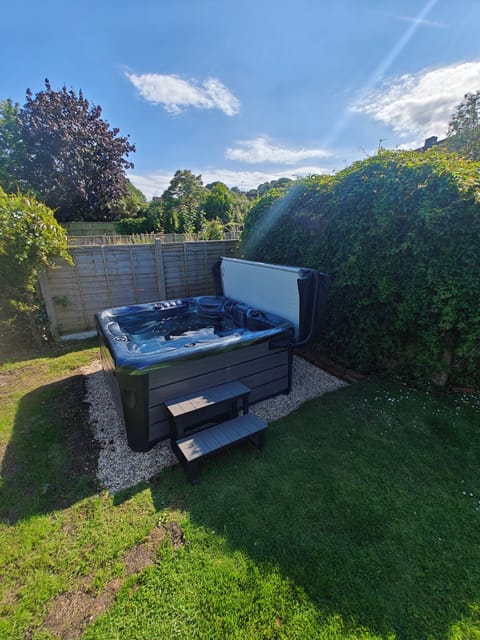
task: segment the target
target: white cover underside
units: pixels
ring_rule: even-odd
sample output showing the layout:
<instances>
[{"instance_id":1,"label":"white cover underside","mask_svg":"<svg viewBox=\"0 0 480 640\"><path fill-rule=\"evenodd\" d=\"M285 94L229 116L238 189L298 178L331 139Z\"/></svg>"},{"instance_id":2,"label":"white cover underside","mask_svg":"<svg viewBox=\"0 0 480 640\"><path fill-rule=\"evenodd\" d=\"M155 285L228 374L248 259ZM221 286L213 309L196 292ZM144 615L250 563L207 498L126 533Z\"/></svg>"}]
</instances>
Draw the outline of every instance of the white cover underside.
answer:
<instances>
[{"instance_id":1,"label":"white cover underside","mask_svg":"<svg viewBox=\"0 0 480 640\"><path fill-rule=\"evenodd\" d=\"M255 262L231 258L222 258L221 267L221 273L224 295L237 301L245 303L251 307L278 315L294 324L298 336L300 305L298 283L300 268L289 267Z\"/></svg>"}]
</instances>

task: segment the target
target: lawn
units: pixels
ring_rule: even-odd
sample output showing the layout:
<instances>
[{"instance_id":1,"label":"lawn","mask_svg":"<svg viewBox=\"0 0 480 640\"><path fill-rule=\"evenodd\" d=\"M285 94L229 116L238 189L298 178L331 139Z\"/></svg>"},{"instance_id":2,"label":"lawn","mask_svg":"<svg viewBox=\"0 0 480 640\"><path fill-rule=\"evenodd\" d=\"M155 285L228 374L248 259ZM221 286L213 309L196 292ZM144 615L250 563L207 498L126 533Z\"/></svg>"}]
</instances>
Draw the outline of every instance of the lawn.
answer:
<instances>
[{"instance_id":1,"label":"lawn","mask_svg":"<svg viewBox=\"0 0 480 640\"><path fill-rule=\"evenodd\" d=\"M449 396L412 390L402 384L371 379L307 403L297 412L271 425L264 452L241 446L206 462L200 486L188 485L180 468L170 469L154 480L111 497L95 481L95 451L90 438L80 370L98 355L93 342L58 347L47 356L26 354L0 366L0 454L3 460L0 490L0 638L177 639L290 639L480 639L480 400L478 396Z\"/></svg>"}]
</instances>

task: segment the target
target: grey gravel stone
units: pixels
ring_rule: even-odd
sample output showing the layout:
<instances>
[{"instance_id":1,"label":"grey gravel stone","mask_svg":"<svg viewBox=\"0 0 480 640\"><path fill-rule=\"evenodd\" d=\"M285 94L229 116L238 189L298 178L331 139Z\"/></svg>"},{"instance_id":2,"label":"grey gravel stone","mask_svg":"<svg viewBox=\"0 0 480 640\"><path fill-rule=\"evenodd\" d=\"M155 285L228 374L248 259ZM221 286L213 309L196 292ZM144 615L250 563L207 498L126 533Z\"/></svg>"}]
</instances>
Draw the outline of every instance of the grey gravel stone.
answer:
<instances>
[{"instance_id":1,"label":"grey gravel stone","mask_svg":"<svg viewBox=\"0 0 480 640\"><path fill-rule=\"evenodd\" d=\"M128 447L124 427L115 405L99 362L98 360L82 372L86 375L86 400L89 405L89 417L95 438L100 446L97 473L98 479L109 492L113 493L150 479L155 476L164 468L177 463L177 459L172 452L168 443L160 443L147 452L134 452ZM295 410L305 401L343 387L347 384L295 355L293 361L293 382L291 394L281 395L261 402L251 407L250 411L266 422L271 422L284 416Z\"/></svg>"},{"instance_id":2,"label":"grey gravel stone","mask_svg":"<svg viewBox=\"0 0 480 640\"><path fill-rule=\"evenodd\" d=\"M329 392L334 391L347 385L345 382L329 374L321 369L299 357L293 356L292 389L290 394L277 396L256 404L251 407L250 412L266 422L271 422L287 415L296 409L307 400L317 397Z\"/></svg>"}]
</instances>

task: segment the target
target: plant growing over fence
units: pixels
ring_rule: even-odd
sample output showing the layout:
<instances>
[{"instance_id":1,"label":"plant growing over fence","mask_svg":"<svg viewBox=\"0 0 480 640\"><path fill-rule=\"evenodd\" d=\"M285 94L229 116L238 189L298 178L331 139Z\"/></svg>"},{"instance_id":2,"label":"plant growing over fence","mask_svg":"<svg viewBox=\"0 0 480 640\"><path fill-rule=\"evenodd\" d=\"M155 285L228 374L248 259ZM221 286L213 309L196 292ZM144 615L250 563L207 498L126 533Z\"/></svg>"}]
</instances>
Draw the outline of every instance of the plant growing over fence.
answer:
<instances>
[{"instance_id":1,"label":"plant growing over fence","mask_svg":"<svg viewBox=\"0 0 480 640\"><path fill-rule=\"evenodd\" d=\"M57 222L52 211L44 205L36 201L33 197L20 194L6 194L0 187L0 308L3 316L10 319L15 318L31 329L33 337L38 338L41 332L45 332L45 326L41 326L39 315L41 308L40 298L37 294L38 275L43 266L53 266L56 258L62 258L71 262L67 249L67 239L65 231Z\"/></svg>"},{"instance_id":2,"label":"plant growing over fence","mask_svg":"<svg viewBox=\"0 0 480 640\"><path fill-rule=\"evenodd\" d=\"M245 257L320 268L330 273L333 279L329 301L327 325L322 345L335 357L352 366L368 371L398 365L418 380L478 382L480 378L480 259L480 166L454 155L434 150L425 153L407 152L382 152L376 156L357 163L333 176L312 177L298 184L281 198L271 195L260 201L248 215L242 244Z\"/></svg>"},{"instance_id":3,"label":"plant growing over fence","mask_svg":"<svg viewBox=\"0 0 480 640\"><path fill-rule=\"evenodd\" d=\"M199 233L199 239L204 240L222 240L224 236L224 228L220 219L213 219L213 220L205 220Z\"/></svg>"}]
</instances>

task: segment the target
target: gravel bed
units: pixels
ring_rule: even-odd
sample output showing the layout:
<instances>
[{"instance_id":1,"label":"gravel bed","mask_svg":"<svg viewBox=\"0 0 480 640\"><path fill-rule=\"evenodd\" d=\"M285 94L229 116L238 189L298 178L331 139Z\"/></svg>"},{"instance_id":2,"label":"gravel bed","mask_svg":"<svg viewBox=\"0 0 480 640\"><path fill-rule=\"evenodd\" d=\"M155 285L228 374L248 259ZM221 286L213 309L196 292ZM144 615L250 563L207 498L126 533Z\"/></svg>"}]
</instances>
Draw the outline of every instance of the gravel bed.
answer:
<instances>
[{"instance_id":1,"label":"gravel bed","mask_svg":"<svg viewBox=\"0 0 480 640\"><path fill-rule=\"evenodd\" d=\"M82 372L86 375L86 400L89 405L89 417L95 438L100 446L100 451L98 461L97 476L102 484L109 492L114 493L150 479L158 474L163 468L176 464L177 460L170 448L169 444L160 443L147 452L135 452L129 449L123 425L112 398L99 363L97 363ZM343 387L347 384L299 357L294 356L293 365L293 381L292 390L289 395L281 395L259 403L251 407L250 411L266 422L270 422L286 415L294 410L307 400Z\"/></svg>"}]
</instances>

